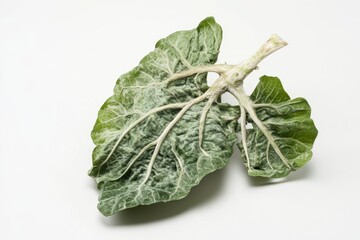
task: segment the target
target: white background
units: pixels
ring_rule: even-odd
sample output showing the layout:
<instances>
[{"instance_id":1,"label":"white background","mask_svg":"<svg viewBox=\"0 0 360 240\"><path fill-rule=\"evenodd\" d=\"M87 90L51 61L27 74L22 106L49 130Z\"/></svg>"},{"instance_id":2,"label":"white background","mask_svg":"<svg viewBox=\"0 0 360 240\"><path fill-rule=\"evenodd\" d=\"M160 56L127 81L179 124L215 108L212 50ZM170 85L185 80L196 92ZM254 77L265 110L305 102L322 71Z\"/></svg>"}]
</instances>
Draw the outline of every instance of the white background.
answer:
<instances>
[{"instance_id":1,"label":"white background","mask_svg":"<svg viewBox=\"0 0 360 240\"><path fill-rule=\"evenodd\" d=\"M359 225L360 219L360 162L359 99L360 11L359 1L208 1L117 1L113 0L53 1L30 1L0 0L0 239L242 239L360 239ZM218 63L237 63L251 55L272 33L277 33L290 43L287 47L274 54L260 64L260 69L247 78L246 87L249 91L257 82L258 77L265 74L279 76L291 97L303 96L310 102L319 134L314 147L314 157L304 168L279 181L249 178L236 150L228 167L206 177L184 200L126 210L115 216L104 218L96 208L98 193L92 180L86 175L91 163L92 143L90 133L101 105L111 94L116 80L120 75L134 67L142 57L153 49L156 41L177 30L194 28L204 18L211 15L224 27L223 42Z\"/></svg>"}]
</instances>

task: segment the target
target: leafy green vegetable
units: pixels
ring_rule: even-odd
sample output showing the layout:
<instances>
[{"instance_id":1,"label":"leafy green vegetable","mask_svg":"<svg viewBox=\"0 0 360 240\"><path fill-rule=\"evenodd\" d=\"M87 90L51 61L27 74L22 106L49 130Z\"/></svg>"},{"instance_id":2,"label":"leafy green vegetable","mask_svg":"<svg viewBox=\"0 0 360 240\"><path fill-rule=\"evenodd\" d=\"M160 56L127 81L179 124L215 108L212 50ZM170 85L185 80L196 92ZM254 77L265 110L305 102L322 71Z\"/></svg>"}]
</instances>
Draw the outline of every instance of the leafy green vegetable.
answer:
<instances>
[{"instance_id":1,"label":"leafy green vegetable","mask_svg":"<svg viewBox=\"0 0 360 240\"><path fill-rule=\"evenodd\" d=\"M102 106L92 133L92 138L96 146L93 152L93 165L88 174L97 181L100 192L98 208L104 215L108 216L127 208L180 199L186 196L192 187L198 184L204 176L226 165L232 154L233 145L237 142L237 130L240 123L241 140L238 144L243 158L251 176L282 177L304 165L311 157L311 150L317 131L310 117L310 107L304 99L299 98L291 100L283 89L279 79L271 77L263 77L251 96L246 95L242 87L243 81L248 74L256 68L258 63L268 55L287 44L275 34L264 44L253 57L239 65L214 65L218 55L222 37L222 29L211 16L203 20L196 29L176 32L157 42L155 50L141 60L138 66L118 79L112 96ZM239 101L239 107L220 102L220 96L227 91L233 94ZM220 76L209 89L206 81L208 72L215 72ZM247 122L253 125L253 129L246 129Z\"/></svg>"}]
</instances>

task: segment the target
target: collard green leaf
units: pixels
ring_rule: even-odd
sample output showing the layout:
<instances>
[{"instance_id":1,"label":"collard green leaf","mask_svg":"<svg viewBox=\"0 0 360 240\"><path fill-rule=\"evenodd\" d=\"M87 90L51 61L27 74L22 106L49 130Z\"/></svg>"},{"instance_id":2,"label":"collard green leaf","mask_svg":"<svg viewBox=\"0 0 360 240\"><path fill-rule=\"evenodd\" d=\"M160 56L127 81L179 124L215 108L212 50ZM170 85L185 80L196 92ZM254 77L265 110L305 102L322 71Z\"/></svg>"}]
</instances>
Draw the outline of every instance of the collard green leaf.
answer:
<instances>
[{"instance_id":1,"label":"collard green leaf","mask_svg":"<svg viewBox=\"0 0 360 240\"><path fill-rule=\"evenodd\" d=\"M252 107L255 109L255 117L248 116L247 122L252 123L253 129L246 129L246 144L239 144L242 156L248 168L248 172L251 176L274 177L283 177L287 175L292 171L302 167L305 163L309 161L312 155L312 147L317 134L317 130L310 116L311 110L306 100L302 98L291 99L284 89L279 79L274 77L263 76L254 91L250 97L253 103ZM247 152L244 150L247 145Z\"/></svg>"},{"instance_id":2,"label":"collard green leaf","mask_svg":"<svg viewBox=\"0 0 360 240\"><path fill-rule=\"evenodd\" d=\"M92 138L96 146L93 152L93 165L88 174L97 181L100 192L98 208L106 217L127 208L180 199L186 196L192 187L198 184L204 176L226 165L232 153L232 148L237 139L236 134L239 124L241 132L240 151L251 176L282 177L304 165L313 156L311 151L317 132L313 122L310 118L310 107L304 98L290 99L277 78L264 76L250 97L245 93L242 85L246 76L256 68L260 61L275 51L288 44L275 34L249 59L238 65L214 64L218 56L222 35L221 27L210 17L202 21L196 29L176 32L157 42L154 51L145 56L135 68L119 78L114 89L114 95L109 98L100 109L92 134ZM238 99L239 107L220 103L220 96L228 91ZM220 76L209 89L206 80L208 72L215 72ZM253 128L247 128L247 123L252 124Z\"/></svg>"},{"instance_id":3,"label":"collard green leaf","mask_svg":"<svg viewBox=\"0 0 360 240\"><path fill-rule=\"evenodd\" d=\"M236 140L235 129L239 113L238 109L229 105L220 103L208 94L204 94L208 88L206 81L206 73L192 74L192 70L198 66L211 65L216 61L221 41L222 33L221 27L217 24L213 18L207 18L201 22L196 29L188 31L179 31L159 41L156 45L155 50L143 58L137 67L120 77L116 84L113 96L109 98L101 108L91 136L96 146L93 152L93 166L88 174L97 180L100 193L98 209L105 215L111 215L125 208L179 199L185 197L193 186L197 185L205 175L224 166L232 154L232 147Z\"/></svg>"}]
</instances>

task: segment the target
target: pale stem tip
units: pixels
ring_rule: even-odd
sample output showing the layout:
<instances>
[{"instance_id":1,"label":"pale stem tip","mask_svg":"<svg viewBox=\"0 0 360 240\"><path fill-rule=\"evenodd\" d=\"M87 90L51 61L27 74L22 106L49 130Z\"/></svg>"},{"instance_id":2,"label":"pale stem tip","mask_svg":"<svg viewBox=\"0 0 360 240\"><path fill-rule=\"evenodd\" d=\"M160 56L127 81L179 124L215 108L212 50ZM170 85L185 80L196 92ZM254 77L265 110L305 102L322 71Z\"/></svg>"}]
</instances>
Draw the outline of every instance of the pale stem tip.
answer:
<instances>
[{"instance_id":1,"label":"pale stem tip","mask_svg":"<svg viewBox=\"0 0 360 240\"><path fill-rule=\"evenodd\" d=\"M287 44L287 42L285 41L280 37L276 34L273 34L269 39L259 50L260 55L263 58L280 49L286 46Z\"/></svg>"},{"instance_id":2,"label":"pale stem tip","mask_svg":"<svg viewBox=\"0 0 360 240\"><path fill-rule=\"evenodd\" d=\"M288 43L282 39L279 35L275 34L274 34L270 36L269 42L270 42L277 46L282 47L286 46L287 44L288 46Z\"/></svg>"}]
</instances>

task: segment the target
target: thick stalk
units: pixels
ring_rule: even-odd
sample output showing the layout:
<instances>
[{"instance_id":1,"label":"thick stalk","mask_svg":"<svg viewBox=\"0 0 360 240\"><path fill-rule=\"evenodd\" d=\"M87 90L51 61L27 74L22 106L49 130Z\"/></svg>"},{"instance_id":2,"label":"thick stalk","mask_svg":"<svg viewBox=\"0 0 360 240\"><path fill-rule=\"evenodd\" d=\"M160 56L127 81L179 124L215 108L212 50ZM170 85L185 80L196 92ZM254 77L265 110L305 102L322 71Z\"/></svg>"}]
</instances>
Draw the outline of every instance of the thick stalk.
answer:
<instances>
[{"instance_id":1,"label":"thick stalk","mask_svg":"<svg viewBox=\"0 0 360 240\"><path fill-rule=\"evenodd\" d=\"M264 59L272 53L278 50L287 45L287 43L277 35L275 34L270 37L268 41L262 45L254 55L247 60L240 64L234 66L223 74L228 86L236 87L242 84L243 81L246 77L249 74L255 69L256 69L258 64Z\"/></svg>"}]
</instances>

